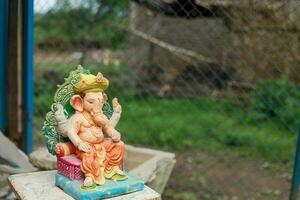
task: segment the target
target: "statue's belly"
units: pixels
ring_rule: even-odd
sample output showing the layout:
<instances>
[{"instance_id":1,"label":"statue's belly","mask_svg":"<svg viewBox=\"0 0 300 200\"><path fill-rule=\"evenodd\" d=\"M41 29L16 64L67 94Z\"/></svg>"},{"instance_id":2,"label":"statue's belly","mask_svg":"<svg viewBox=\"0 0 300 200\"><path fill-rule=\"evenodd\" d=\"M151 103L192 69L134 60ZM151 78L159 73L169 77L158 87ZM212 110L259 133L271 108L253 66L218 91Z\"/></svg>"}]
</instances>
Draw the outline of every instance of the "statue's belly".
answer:
<instances>
[{"instance_id":1,"label":"statue's belly","mask_svg":"<svg viewBox=\"0 0 300 200\"><path fill-rule=\"evenodd\" d=\"M88 128L84 127L81 127L79 134L78 134L80 138L84 141L91 143L98 143L102 142L104 137L103 134L102 129L98 127L92 127Z\"/></svg>"}]
</instances>

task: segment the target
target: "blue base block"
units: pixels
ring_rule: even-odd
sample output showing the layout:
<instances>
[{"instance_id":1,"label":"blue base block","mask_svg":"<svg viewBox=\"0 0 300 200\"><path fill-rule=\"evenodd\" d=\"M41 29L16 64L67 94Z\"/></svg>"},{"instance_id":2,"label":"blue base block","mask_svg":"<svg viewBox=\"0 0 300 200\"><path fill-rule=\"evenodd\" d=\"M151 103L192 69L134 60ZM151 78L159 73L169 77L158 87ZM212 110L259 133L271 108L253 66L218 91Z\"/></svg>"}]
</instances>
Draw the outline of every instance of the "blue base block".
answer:
<instances>
[{"instance_id":1,"label":"blue base block","mask_svg":"<svg viewBox=\"0 0 300 200\"><path fill-rule=\"evenodd\" d=\"M132 175L126 172L128 179L123 181L118 181L106 180L105 184L101 186L97 186L96 188L91 190L87 190L81 189L81 187L83 183L83 181L77 181L71 180L68 178L58 173L56 174L56 178L55 182L56 186L60 187L62 190L74 198L79 200L93 200L106 198L123 195L129 193L139 191L144 189L144 184L143 182Z\"/></svg>"}]
</instances>

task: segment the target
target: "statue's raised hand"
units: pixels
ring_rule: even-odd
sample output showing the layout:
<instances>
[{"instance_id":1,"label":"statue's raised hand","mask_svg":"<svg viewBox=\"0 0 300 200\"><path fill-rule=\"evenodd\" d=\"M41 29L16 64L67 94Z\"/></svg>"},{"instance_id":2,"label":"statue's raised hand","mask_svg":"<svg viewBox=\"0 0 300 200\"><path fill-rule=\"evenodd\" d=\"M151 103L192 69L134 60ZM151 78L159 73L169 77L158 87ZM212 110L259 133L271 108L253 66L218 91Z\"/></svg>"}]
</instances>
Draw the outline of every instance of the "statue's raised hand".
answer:
<instances>
[{"instance_id":1,"label":"statue's raised hand","mask_svg":"<svg viewBox=\"0 0 300 200\"><path fill-rule=\"evenodd\" d=\"M112 100L112 104L114 112L119 113L123 112L122 111L122 107L119 103L117 98L115 98Z\"/></svg>"},{"instance_id":2,"label":"statue's raised hand","mask_svg":"<svg viewBox=\"0 0 300 200\"><path fill-rule=\"evenodd\" d=\"M57 124L57 132L61 135L65 137L67 137L69 128L69 125L68 120L64 113L64 108L61 104L57 104L57 111L55 113L55 117Z\"/></svg>"}]
</instances>

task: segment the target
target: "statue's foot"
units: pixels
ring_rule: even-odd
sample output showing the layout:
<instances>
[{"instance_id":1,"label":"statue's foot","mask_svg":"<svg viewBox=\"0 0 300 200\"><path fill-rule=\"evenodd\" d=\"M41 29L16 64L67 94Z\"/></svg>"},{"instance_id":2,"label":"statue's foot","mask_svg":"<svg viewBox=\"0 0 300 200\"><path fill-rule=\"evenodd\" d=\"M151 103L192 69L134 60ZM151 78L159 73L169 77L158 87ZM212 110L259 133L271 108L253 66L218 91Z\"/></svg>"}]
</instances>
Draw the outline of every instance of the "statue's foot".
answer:
<instances>
[{"instance_id":1,"label":"statue's foot","mask_svg":"<svg viewBox=\"0 0 300 200\"><path fill-rule=\"evenodd\" d=\"M111 179L114 181L122 181L128 179L128 176L124 174L120 174L116 173L118 174L113 175Z\"/></svg>"},{"instance_id":2,"label":"statue's foot","mask_svg":"<svg viewBox=\"0 0 300 200\"><path fill-rule=\"evenodd\" d=\"M94 183L92 178L90 177L86 177L84 181L82 187L81 185L81 189L88 190L95 189L96 188L96 184Z\"/></svg>"},{"instance_id":3,"label":"statue's foot","mask_svg":"<svg viewBox=\"0 0 300 200\"><path fill-rule=\"evenodd\" d=\"M83 186L88 187L92 186L93 184L93 179L90 177L86 177L83 183Z\"/></svg>"}]
</instances>

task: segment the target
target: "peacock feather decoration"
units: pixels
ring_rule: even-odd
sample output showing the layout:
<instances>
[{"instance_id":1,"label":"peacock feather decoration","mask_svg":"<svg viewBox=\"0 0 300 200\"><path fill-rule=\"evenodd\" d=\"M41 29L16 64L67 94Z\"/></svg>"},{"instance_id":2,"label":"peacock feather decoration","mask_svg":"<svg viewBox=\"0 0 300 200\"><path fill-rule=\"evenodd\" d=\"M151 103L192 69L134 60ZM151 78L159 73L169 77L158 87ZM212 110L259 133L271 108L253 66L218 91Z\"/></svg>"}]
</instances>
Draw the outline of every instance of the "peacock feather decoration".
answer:
<instances>
[{"instance_id":1,"label":"peacock feather decoration","mask_svg":"<svg viewBox=\"0 0 300 200\"><path fill-rule=\"evenodd\" d=\"M51 110L46 114L45 121L42 129L46 139L46 143L48 150L51 154L55 155L55 147L57 143L62 143L70 141L67 137L65 137L58 133L57 128L57 122L55 118L55 113L58 108L58 104L62 104L66 118L70 118L75 112L73 108L70 103L71 98L75 93L73 89L73 85L79 82L80 78L80 74L91 74L89 70L85 69L79 65L76 70L71 71L65 81L62 85L58 85L58 88L54 96L54 101L51 106ZM105 103L103 107L103 112L109 119L112 115L112 109L109 103Z\"/></svg>"}]
</instances>

